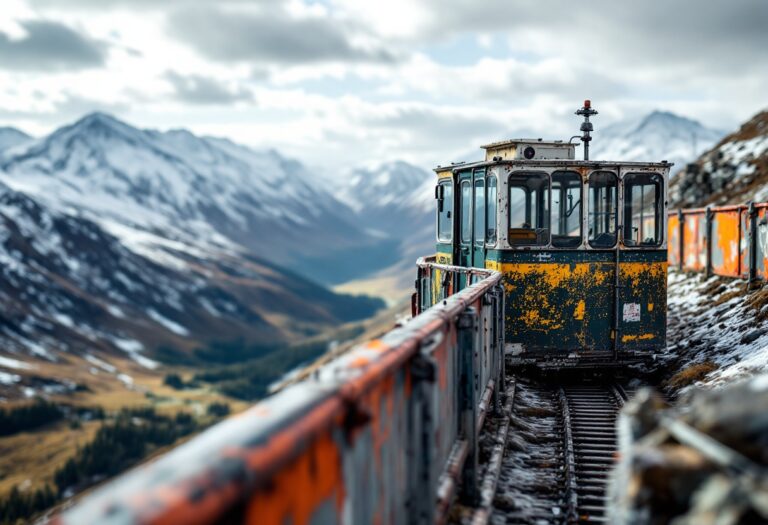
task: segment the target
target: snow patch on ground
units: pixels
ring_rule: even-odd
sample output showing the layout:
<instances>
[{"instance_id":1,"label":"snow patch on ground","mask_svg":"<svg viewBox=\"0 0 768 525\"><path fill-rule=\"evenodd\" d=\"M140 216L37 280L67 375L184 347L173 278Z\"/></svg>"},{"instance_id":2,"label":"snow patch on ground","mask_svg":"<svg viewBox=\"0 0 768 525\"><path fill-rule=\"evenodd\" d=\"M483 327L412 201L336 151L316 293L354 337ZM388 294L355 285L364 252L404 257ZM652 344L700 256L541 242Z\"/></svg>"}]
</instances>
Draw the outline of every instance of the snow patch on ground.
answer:
<instances>
[{"instance_id":1,"label":"snow patch on ground","mask_svg":"<svg viewBox=\"0 0 768 525\"><path fill-rule=\"evenodd\" d=\"M149 369L155 369L160 365L157 362L144 356L140 353L145 349L142 343L138 341L130 339L124 339L115 337L111 340L118 348L129 354L132 359L142 366Z\"/></svg>"},{"instance_id":2,"label":"snow patch on ground","mask_svg":"<svg viewBox=\"0 0 768 525\"><path fill-rule=\"evenodd\" d=\"M118 370L116 367L92 355L88 354L84 356L88 362L105 371L109 373L114 373Z\"/></svg>"},{"instance_id":3,"label":"snow patch on ground","mask_svg":"<svg viewBox=\"0 0 768 525\"><path fill-rule=\"evenodd\" d=\"M671 358L677 361L680 370L694 364L712 362L717 368L696 385L701 386L715 387L768 372L768 321L760 321L760 314L765 313L750 305L748 301L751 295L760 291L746 292L746 281L713 277L707 278L703 275L688 275L671 270L668 280L668 352Z\"/></svg>"},{"instance_id":4,"label":"snow patch on ground","mask_svg":"<svg viewBox=\"0 0 768 525\"><path fill-rule=\"evenodd\" d=\"M147 313L152 319L166 328L172 332L182 336L188 336L189 332L186 328L179 324L161 315L160 313L153 309L149 309Z\"/></svg>"},{"instance_id":5,"label":"snow patch on ground","mask_svg":"<svg viewBox=\"0 0 768 525\"><path fill-rule=\"evenodd\" d=\"M14 359L6 357L0 356L0 366L2 367L20 370L27 369L32 369L36 367L31 364L27 363Z\"/></svg>"},{"instance_id":6,"label":"snow patch on ground","mask_svg":"<svg viewBox=\"0 0 768 525\"><path fill-rule=\"evenodd\" d=\"M2 372L0 370L0 384L9 385L17 383L22 379L19 375Z\"/></svg>"}]
</instances>

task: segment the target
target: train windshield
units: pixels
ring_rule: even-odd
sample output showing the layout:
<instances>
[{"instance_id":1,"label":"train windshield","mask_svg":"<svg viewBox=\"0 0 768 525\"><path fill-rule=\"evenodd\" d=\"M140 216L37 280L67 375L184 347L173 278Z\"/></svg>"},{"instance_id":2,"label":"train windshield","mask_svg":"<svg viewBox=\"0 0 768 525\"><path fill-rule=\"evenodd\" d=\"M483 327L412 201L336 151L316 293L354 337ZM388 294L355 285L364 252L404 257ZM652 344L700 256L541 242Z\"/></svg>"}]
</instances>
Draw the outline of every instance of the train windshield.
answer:
<instances>
[{"instance_id":1,"label":"train windshield","mask_svg":"<svg viewBox=\"0 0 768 525\"><path fill-rule=\"evenodd\" d=\"M578 173L570 171L557 171L552 174L552 244L556 247L578 247L581 243L582 198L581 179Z\"/></svg>"},{"instance_id":2,"label":"train windshield","mask_svg":"<svg viewBox=\"0 0 768 525\"><path fill-rule=\"evenodd\" d=\"M661 225L662 177L655 173L629 173L624 178L624 213L623 242L625 246L641 247L648 246L659 246L662 241Z\"/></svg>"},{"instance_id":3,"label":"train windshield","mask_svg":"<svg viewBox=\"0 0 768 525\"><path fill-rule=\"evenodd\" d=\"M453 220L453 186L450 180L446 182L441 182L439 186L443 190L440 190L442 203L438 205L438 241L445 242L449 242L452 240Z\"/></svg>"},{"instance_id":4,"label":"train windshield","mask_svg":"<svg viewBox=\"0 0 768 525\"><path fill-rule=\"evenodd\" d=\"M599 171L591 174L589 178L589 245L594 248L611 248L616 244L617 224L617 177L613 172Z\"/></svg>"},{"instance_id":5,"label":"train windshield","mask_svg":"<svg viewBox=\"0 0 768 525\"><path fill-rule=\"evenodd\" d=\"M514 173L509 180L509 220L508 241L510 245L547 245L549 241L549 179L546 174L532 173Z\"/></svg>"}]
</instances>

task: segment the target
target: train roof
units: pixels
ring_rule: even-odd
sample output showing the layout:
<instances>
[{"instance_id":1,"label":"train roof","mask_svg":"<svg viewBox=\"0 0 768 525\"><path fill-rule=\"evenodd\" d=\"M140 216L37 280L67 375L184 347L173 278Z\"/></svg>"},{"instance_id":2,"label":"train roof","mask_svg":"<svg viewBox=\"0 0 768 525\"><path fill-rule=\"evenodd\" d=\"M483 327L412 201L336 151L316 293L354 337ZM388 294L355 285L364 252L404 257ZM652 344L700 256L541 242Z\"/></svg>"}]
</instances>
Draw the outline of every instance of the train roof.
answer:
<instances>
[{"instance_id":1,"label":"train roof","mask_svg":"<svg viewBox=\"0 0 768 525\"><path fill-rule=\"evenodd\" d=\"M507 165L537 167L588 168L615 167L619 166L626 167L661 169L672 167L674 164L664 160L657 162L620 161L559 159L550 159L530 160L514 159L516 160L497 159L499 160L486 160L470 162L462 162L452 163L446 166L438 166L433 170L437 173L442 173L448 171L458 171L466 169L499 165Z\"/></svg>"}]
</instances>

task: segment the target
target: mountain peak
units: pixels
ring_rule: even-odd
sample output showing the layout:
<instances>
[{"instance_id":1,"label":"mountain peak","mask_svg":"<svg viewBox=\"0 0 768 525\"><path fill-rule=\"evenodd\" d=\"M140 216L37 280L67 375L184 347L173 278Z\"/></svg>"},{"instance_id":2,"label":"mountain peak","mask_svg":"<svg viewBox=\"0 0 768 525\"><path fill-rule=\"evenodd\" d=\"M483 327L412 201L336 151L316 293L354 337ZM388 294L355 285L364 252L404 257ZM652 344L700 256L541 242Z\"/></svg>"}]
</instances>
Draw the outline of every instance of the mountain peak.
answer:
<instances>
[{"instance_id":1,"label":"mountain peak","mask_svg":"<svg viewBox=\"0 0 768 525\"><path fill-rule=\"evenodd\" d=\"M697 121L674 113L669 111L661 110L654 110L649 114L642 118L637 129L639 131L645 127L655 125L667 127L680 127L694 129L703 128L702 124Z\"/></svg>"},{"instance_id":2,"label":"mountain peak","mask_svg":"<svg viewBox=\"0 0 768 525\"><path fill-rule=\"evenodd\" d=\"M128 130L139 131L128 124L107 113L96 111L86 115L74 123L70 128L73 129L89 129L93 130L98 129L106 129L120 131L124 131Z\"/></svg>"},{"instance_id":3,"label":"mountain peak","mask_svg":"<svg viewBox=\"0 0 768 525\"><path fill-rule=\"evenodd\" d=\"M725 133L715 129L708 128L695 120L669 111L657 109L647 114L601 127L596 131L592 157L601 160L636 161L667 160L675 164L678 169L686 165L721 139Z\"/></svg>"},{"instance_id":4,"label":"mountain peak","mask_svg":"<svg viewBox=\"0 0 768 525\"><path fill-rule=\"evenodd\" d=\"M0 151L19 145L32 139L31 136L16 128L12 127L0 127Z\"/></svg>"}]
</instances>

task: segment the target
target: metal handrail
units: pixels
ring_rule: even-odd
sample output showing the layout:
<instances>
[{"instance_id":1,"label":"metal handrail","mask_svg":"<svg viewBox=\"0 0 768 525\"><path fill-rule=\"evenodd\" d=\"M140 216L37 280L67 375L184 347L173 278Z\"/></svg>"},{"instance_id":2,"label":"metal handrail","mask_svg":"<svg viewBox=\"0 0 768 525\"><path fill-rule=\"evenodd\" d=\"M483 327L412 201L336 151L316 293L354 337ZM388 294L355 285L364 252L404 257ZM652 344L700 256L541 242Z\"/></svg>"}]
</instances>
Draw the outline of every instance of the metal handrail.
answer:
<instances>
[{"instance_id":1,"label":"metal handrail","mask_svg":"<svg viewBox=\"0 0 768 525\"><path fill-rule=\"evenodd\" d=\"M57 524L164 523L202 524L258 518L260 523L311 522L354 523L379 520L385 522L435 523L444 517L436 515L439 489L459 486L451 472L459 471L465 484L471 478L449 453L459 444L465 443L467 453L460 458L463 465L477 455L476 432L469 433L460 421L469 421L461 410L471 410L471 421L478 421L485 387L501 384L503 345L476 331L485 323L497 323L493 313L504 310L492 301L504 301L498 290L501 273L483 270L485 277L380 338L359 346L319 369L311 379L291 386L238 415L232 417L155 460L105 484L50 521ZM454 403L460 373L486 378L471 389L471 403L463 409ZM470 370L455 367L457 355L469 360ZM495 353L490 360L478 359L488 347Z\"/></svg>"}]
</instances>

